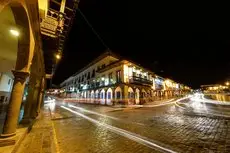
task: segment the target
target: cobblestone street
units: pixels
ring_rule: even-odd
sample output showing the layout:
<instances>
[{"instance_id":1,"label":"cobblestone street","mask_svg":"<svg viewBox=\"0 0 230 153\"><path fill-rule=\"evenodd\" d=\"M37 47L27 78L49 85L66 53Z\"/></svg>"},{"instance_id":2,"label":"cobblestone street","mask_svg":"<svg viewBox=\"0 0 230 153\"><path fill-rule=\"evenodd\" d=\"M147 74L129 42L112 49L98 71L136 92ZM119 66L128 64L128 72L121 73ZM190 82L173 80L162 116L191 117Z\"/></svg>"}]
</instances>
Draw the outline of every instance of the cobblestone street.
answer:
<instances>
[{"instance_id":1,"label":"cobblestone street","mask_svg":"<svg viewBox=\"0 0 230 153\"><path fill-rule=\"evenodd\" d=\"M61 153L73 153L78 152L85 153L92 152L90 153L125 152L184 152L230 152L230 120L226 118L216 117L208 117L190 113L177 107L173 104L159 107L134 109L126 109L119 111L106 111L106 107L80 104L72 104L56 103L57 105L52 104L51 108L52 112L54 126L56 130L59 149Z\"/></svg>"}]
</instances>

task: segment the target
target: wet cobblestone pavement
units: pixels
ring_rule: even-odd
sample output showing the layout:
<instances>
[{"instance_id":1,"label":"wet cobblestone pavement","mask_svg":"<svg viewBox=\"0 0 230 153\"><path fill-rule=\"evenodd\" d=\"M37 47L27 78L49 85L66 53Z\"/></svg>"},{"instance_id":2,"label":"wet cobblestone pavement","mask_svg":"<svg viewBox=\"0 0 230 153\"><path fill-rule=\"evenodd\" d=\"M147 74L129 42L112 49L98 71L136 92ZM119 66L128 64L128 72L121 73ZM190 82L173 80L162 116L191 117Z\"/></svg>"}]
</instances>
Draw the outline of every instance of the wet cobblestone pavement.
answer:
<instances>
[{"instance_id":1,"label":"wet cobblestone pavement","mask_svg":"<svg viewBox=\"0 0 230 153\"><path fill-rule=\"evenodd\" d=\"M230 120L225 118L200 116L190 113L188 113L172 104L165 106L151 108L131 109L120 111L104 111L104 107L89 105L74 105L77 107L65 106L73 112L71 112L60 107L64 104L62 103L57 103L58 105L51 107L54 116L53 120L54 126L56 130L59 149L61 153L73 153L77 152L82 153L117 153L122 152L129 153L138 152L136 153L161 152L202 152L230 152ZM129 134L129 132L136 135L134 139ZM149 145L148 143L156 144L158 146ZM162 148L168 149L168 151L162 150ZM139 141L139 139L146 140L144 141Z\"/></svg>"}]
</instances>

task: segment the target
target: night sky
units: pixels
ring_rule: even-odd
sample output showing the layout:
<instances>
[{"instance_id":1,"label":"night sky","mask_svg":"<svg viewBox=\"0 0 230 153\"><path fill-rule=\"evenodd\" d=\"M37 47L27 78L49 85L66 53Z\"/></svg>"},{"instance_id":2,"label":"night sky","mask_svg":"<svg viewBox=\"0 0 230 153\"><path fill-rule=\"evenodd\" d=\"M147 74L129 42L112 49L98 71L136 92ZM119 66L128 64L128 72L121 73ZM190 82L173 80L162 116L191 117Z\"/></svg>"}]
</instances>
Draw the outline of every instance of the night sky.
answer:
<instances>
[{"instance_id":1,"label":"night sky","mask_svg":"<svg viewBox=\"0 0 230 153\"><path fill-rule=\"evenodd\" d=\"M221 83L230 76L230 62L228 53L230 50L230 40L220 40L221 36L213 32L200 15L195 17L188 13L183 12L178 15L177 12L173 12L167 8L161 9L147 5L147 4L142 7L131 7L129 3L122 2L122 4L118 1L98 0L82 0L79 7L93 27L97 32L106 44L113 52L139 63L143 66L152 70L157 74L191 86L193 88L197 88L202 84ZM92 31L85 21L83 17L77 12L73 26L65 46L63 57L58 67L54 77L54 84L59 84L71 75L86 65L100 54L104 52L107 48L103 44Z\"/></svg>"}]
</instances>

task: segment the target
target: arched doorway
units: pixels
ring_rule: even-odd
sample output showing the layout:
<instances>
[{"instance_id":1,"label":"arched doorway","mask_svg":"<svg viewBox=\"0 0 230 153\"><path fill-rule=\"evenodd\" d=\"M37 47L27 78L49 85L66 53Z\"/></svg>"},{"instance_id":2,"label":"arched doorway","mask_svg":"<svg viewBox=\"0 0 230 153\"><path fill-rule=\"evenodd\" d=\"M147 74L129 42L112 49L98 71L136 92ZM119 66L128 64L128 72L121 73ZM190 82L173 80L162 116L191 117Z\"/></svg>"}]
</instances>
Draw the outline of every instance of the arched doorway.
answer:
<instances>
[{"instance_id":1,"label":"arched doorway","mask_svg":"<svg viewBox=\"0 0 230 153\"><path fill-rule=\"evenodd\" d=\"M137 88L136 87L135 94L135 100L136 104L140 104L140 90Z\"/></svg>"},{"instance_id":2,"label":"arched doorway","mask_svg":"<svg viewBox=\"0 0 230 153\"><path fill-rule=\"evenodd\" d=\"M146 101L147 94L144 88L143 90L142 88L141 93L141 104L145 103Z\"/></svg>"},{"instance_id":3,"label":"arched doorway","mask_svg":"<svg viewBox=\"0 0 230 153\"><path fill-rule=\"evenodd\" d=\"M135 104L134 97L134 92L132 88L130 86L128 89L128 104Z\"/></svg>"},{"instance_id":4,"label":"arched doorway","mask_svg":"<svg viewBox=\"0 0 230 153\"><path fill-rule=\"evenodd\" d=\"M122 102L122 91L121 87L118 86L115 90L115 98L116 102Z\"/></svg>"},{"instance_id":5,"label":"arched doorway","mask_svg":"<svg viewBox=\"0 0 230 153\"><path fill-rule=\"evenodd\" d=\"M105 90L103 88L100 93L100 104L105 105Z\"/></svg>"},{"instance_id":6,"label":"arched doorway","mask_svg":"<svg viewBox=\"0 0 230 153\"><path fill-rule=\"evenodd\" d=\"M112 105L113 93L111 88L110 87L107 91L107 95L106 100L107 98L106 104L108 105Z\"/></svg>"},{"instance_id":7,"label":"arched doorway","mask_svg":"<svg viewBox=\"0 0 230 153\"><path fill-rule=\"evenodd\" d=\"M98 105L99 101L98 99L100 98L99 90L96 90L95 93L95 97L94 95L95 99L95 103L97 103Z\"/></svg>"}]
</instances>

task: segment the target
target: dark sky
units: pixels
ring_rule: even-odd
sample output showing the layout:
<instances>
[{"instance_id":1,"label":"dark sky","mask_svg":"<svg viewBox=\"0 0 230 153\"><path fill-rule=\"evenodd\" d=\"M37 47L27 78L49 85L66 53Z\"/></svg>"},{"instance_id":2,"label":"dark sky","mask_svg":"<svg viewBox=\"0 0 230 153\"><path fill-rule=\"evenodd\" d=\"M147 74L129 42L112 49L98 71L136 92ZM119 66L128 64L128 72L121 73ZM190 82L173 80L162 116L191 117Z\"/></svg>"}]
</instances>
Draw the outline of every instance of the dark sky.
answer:
<instances>
[{"instance_id":1,"label":"dark sky","mask_svg":"<svg viewBox=\"0 0 230 153\"><path fill-rule=\"evenodd\" d=\"M164 7L160 8L156 6L146 4L141 6L135 7L128 3L116 1L100 0L82 0L79 7L93 27L112 51L139 63L145 67L151 69L158 74L175 80L179 82L184 83L194 88L198 87L202 84L206 84L217 83L223 81L230 75L230 62L229 58L230 44L230 40L221 40L221 36L212 29L215 25L209 26L209 17L204 14L198 14L196 15L188 13L191 11L177 11ZM94 59L106 49L84 20L82 16L77 12L74 23L64 50L63 57L57 69L54 79L54 83L58 84Z\"/></svg>"}]
</instances>

